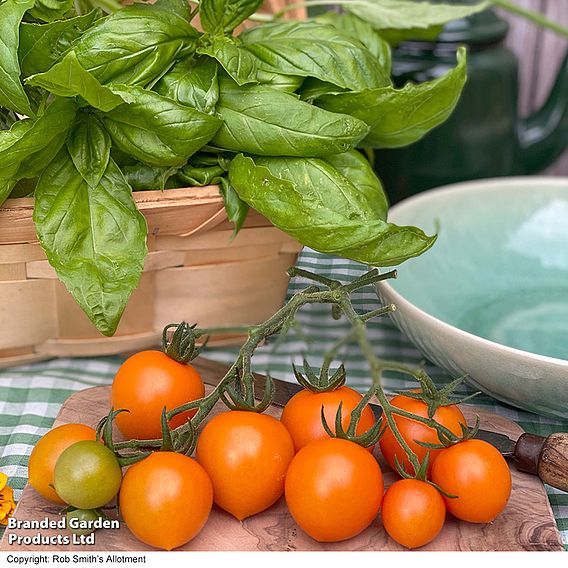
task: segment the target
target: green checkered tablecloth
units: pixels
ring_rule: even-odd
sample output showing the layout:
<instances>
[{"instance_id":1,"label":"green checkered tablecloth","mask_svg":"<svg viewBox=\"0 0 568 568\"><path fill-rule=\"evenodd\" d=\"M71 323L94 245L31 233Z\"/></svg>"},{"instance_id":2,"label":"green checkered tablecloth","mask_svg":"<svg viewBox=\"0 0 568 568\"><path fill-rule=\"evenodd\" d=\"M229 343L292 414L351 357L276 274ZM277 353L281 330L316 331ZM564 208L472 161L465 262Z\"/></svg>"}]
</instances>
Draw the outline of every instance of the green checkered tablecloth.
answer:
<instances>
[{"instance_id":1,"label":"green checkered tablecloth","mask_svg":"<svg viewBox=\"0 0 568 568\"><path fill-rule=\"evenodd\" d=\"M17 501L26 482L28 457L35 443L51 426L64 400L76 391L93 386L109 385L121 361L117 356L88 359L59 359L0 371L0 470L8 475ZM270 342L259 350L254 359L254 369L259 372L270 371L273 376L293 381L291 362L301 363L306 352L313 367L321 364L323 353L339 338L345 336L349 328L345 321L332 319L328 306L312 305L304 308L298 316L299 332L292 331L281 343ZM378 355L413 365L423 363L423 357L393 325L387 317L371 320L368 325L369 333ZM528 432L544 435L559 431L568 431L568 423L522 411L498 402L484 394L475 399L476 403L517 422ZM304 249L298 260L299 267L345 281L351 281L366 271L366 267L360 264ZM365 361L354 344L347 345L340 356L348 371L348 384L363 391L369 386L368 370ZM568 494L546 487L555 517L566 549L568 550ZM378 307L378 298L371 287L361 290L354 295L354 305L363 312ZM384 386L388 393L416 386L394 374L385 378ZM206 355L210 358L228 362L232 361L234 350L209 349ZM426 363L426 369L438 385L447 382L451 379L438 368ZM306 281L296 278L290 283L289 296L306 286ZM457 389L458 396L473 392L466 384ZM308 345L302 338L303 334L311 339Z\"/></svg>"}]
</instances>

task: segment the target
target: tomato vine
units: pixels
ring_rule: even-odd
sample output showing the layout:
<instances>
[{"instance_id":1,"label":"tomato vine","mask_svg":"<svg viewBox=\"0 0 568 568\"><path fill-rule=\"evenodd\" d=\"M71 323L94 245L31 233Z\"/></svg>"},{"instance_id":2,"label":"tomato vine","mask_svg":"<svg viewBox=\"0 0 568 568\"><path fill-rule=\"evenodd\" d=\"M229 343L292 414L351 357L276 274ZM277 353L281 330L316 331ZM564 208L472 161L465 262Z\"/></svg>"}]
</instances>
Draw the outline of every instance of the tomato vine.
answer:
<instances>
[{"instance_id":1,"label":"tomato vine","mask_svg":"<svg viewBox=\"0 0 568 568\"><path fill-rule=\"evenodd\" d=\"M371 386L351 413L348 429L341 428L341 407L338 412L335 433L325 424L328 433L355 441L365 446L375 444L387 425L407 456L416 476L423 477L424 465L400 433L394 415L409 418L436 430L443 445L451 445L471 435L471 431L465 428L460 437L433 419L436 408L450 403L448 395L456 382L438 392L425 370L393 361L381 359L376 354L367 334L367 322L397 309L389 304L360 315L354 308L351 297L353 292L386 279L396 278L396 270L383 273L374 268L349 284L293 267L288 272L291 277L302 277L311 281L310 285L290 298L284 306L262 323L238 328L247 333L247 338L233 363L215 388L202 398L163 412L162 421L163 437L155 440L131 440L116 442L112 440L112 423L120 409L113 409L98 425L98 432L108 446L114 450L122 466L141 461L152 452L161 449L190 455L194 452L197 441L197 430L217 403L221 400L228 408L258 412L263 412L271 403L274 385L271 377L267 376L262 400L257 400L251 362L257 348L269 337L286 332L296 324L296 315L303 306L316 303L330 305L334 317L345 317L351 325L351 331L332 346L325 355L319 378L306 361L304 367L308 380L317 386L342 382L345 371L342 366L330 375L330 367L342 346L354 339L370 367ZM179 360L189 362L200 354L204 346L197 346L216 333L226 332L226 328L201 328L184 323L165 326L163 337L163 350ZM391 404L382 386L382 378L385 372L395 371L411 377L418 382L430 405L428 417L419 416ZM383 415L376 427L361 437L354 435L363 410L373 397L382 409ZM192 418L177 428L171 430L168 424L173 417L188 410L197 410Z\"/></svg>"}]
</instances>

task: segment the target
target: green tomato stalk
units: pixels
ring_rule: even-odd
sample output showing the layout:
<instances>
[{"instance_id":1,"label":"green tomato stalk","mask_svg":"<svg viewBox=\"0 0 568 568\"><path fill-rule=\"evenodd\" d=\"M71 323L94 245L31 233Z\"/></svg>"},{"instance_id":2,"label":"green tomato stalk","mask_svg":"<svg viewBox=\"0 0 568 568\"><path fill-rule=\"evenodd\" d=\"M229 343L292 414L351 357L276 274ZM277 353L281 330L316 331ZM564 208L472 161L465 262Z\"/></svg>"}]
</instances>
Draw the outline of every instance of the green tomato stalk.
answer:
<instances>
[{"instance_id":1,"label":"green tomato stalk","mask_svg":"<svg viewBox=\"0 0 568 568\"><path fill-rule=\"evenodd\" d=\"M349 334L334 344L325 355L319 378L306 361L304 367L305 378L296 368L296 375L300 383L308 382L316 389L336 388L344 382L346 370L342 364L330 377L330 365L342 346L355 339L371 370L372 385L351 414L350 422L346 430L341 427L341 407L337 415L334 433L324 421L324 426L329 434L348 439L365 446L374 445L388 426L408 457L416 476L423 476L424 466L401 435L395 419L396 415L418 421L436 430L444 445L450 445L463 439L435 421L433 416L437 407L464 401L451 401L447 396L460 379L438 392L425 370L378 358L368 337L366 324L371 319L396 310L392 304L358 315L350 298L354 291L382 280L396 277L396 270L381 274L376 268L348 284L292 267L288 272L291 277L301 276L315 282L295 295L278 311L262 323L244 328L239 327L239 331L245 331L248 335L235 360L217 386L206 396L163 413L162 425L163 435L161 440L131 440L117 443L112 440L112 423L119 410L114 410L99 423L98 431L109 448L113 449L122 465L134 463L148 456L150 452L162 449L191 455L195 449L198 428L220 400L229 408L262 413L271 404L273 391L272 379L267 376L263 397L260 403L255 395L255 377L250 364L257 348L269 337L285 333L294 327L296 315L304 305L317 303L330 305L333 310L350 322L352 328ZM423 394L429 405L429 418L420 417L391 405L382 387L383 373L393 371L400 372L413 378L420 384ZM227 328L213 328L201 329L183 322L178 325L171 324L164 329L164 346L179 352L186 363L195 358L200 350L195 348L200 339L218 333L225 333ZM361 436L356 436L356 429L363 410L374 396L383 410L383 418L368 432ZM170 432L168 423L175 415L197 408L196 414L186 423ZM175 328L172 339L168 339L168 330ZM472 435L469 430L464 432L464 436Z\"/></svg>"}]
</instances>

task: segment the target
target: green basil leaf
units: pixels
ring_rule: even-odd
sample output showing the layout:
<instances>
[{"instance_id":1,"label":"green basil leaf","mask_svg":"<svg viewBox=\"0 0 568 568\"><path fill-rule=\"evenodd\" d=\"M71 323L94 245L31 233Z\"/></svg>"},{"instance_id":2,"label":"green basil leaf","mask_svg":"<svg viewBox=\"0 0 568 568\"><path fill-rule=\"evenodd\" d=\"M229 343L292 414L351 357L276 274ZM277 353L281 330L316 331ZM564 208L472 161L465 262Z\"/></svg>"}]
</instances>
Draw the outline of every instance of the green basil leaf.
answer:
<instances>
[{"instance_id":1,"label":"green basil leaf","mask_svg":"<svg viewBox=\"0 0 568 568\"><path fill-rule=\"evenodd\" d=\"M376 29L397 29L426 28L437 25L441 25L453 20L463 18L486 9L490 3L482 2L475 4L462 5L424 2L418 2L414 0L360 0L352 3L346 3L342 6L348 11L366 21Z\"/></svg>"},{"instance_id":2,"label":"green basil leaf","mask_svg":"<svg viewBox=\"0 0 568 568\"><path fill-rule=\"evenodd\" d=\"M25 80L26 84L43 88L55 95L66 97L82 96L92 107L105 111L110 111L125 102L122 97L114 93L109 87L101 85L95 77L81 66L74 51L70 51L65 57L46 72L30 76ZM132 97L127 102L133 102Z\"/></svg>"},{"instance_id":3,"label":"green basil leaf","mask_svg":"<svg viewBox=\"0 0 568 568\"><path fill-rule=\"evenodd\" d=\"M226 172L225 168L220 164L218 156L213 156L201 154L197 154L191 158L187 164L177 173L178 178L185 184L190 187L195 186L200 187L220 183L220 179Z\"/></svg>"},{"instance_id":4,"label":"green basil leaf","mask_svg":"<svg viewBox=\"0 0 568 568\"><path fill-rule=\"evenodd\" d=\"M361 90L385 86L391 84L390 77L384 70L375 56L360 41L354 41L333 26L312 21L282 22L258 26L245 31L239 35L244 47L259 60L258 67L265 70L278 73L306 77L314 77L349 90Z\"/></svg>"},{"instance_id":5,"label":"green basil leaf","mask_svg":"<svg viewBox=\"0 0 568 568\"><path fill-rule=\"evenodd\" d=\"M205 31L211 34L220 35L231 32L241 23L258 10L263 3L263 0L201 0L199 8L200 21Z\"/></svg>"},{"instance_id":6,"label":"green basil leaf","mask_svg":"<svg viewBox=\"0 0 568 568\"><path fill-rule=\"evenodd\" d=\"M18 116L15 112L0 108L0 131L7 129L10 129L12 125L20 120Z\"/></svg>"},{"instance_id":7,"label":"green basil leaf","mask_svg":"<svg viewBox=\"0 0 568 568\"><path fill-rule=\"evenodd\" d=\"M175 13L179 17L189 20L190 11L190 6L188 0L157 0L152 4L155 8Z\"/></svg>"},{"instance_id":8,"label":"green basil leaf","mask_svg":"<svg viewBox=\"0 0 568 568\"><path fill-rule=\"evenodd\" d=\"M20 181L25 179L36 178L40 176L43 170L55 157L61 148L65 143L65 132L61 132L59 135L53 138L41 149L27 156L21 161L15 177Z\"/></svg>"},{"instance_id":9,"label":"green basil leaf","mask_svg":"<svg viewBox=\"0 0 568 568\"><path fill-rule=\"evenodd\" d=\"M100 182L107 169L110 158L111 139L98 118L92 114L83 114L69 133L67 141L67 149L75 167L85 182L92 188L96 187Z\"/></svg>"},{"instance_id":10,"label":"green basil leaf","mask_svg":"<svg viewBox=\"0 0 568 568\"><path fill-rule=\"evenodd\" d=\"M52 22L56 20L61 19L72 9L74 0L35 0L35 6L29 11L30 15L39 20L46 22Z\"/></svg>"},{"instance_id":11,"label":"green basil leaf","mask_svg":"<svg viewBox=\"0 0 568 568\"><path fill-rule=\"evenodd\" d=\"M316 99L326 94L336 94L348 91L333 84L311 77L307 77L303 83L298 93L302 101L306 101L311 103Z\"/></svg>"},{"instance_id":12,"label":"green basil leaf","mask_svg":"<svg viewBox=\"0 0 568 568\"><path fill-rule=\"evenodd\" d=\"M432 42L436 40L436 39L444 29L444 25L436 25L425 28L391 29L384 29L380 30L381 35L391 46L395 47L403 41L419 41Z\"/></svg>"},{"instance_id":13,"label":"green basil leaf","mask_svg":"<svg viewBox=\"0 0 568 568\"><path fill-rule=\"evenodd\" d=\"M241 199L270 220L273 224L305 245L321 252L333 254L376 266L392 266L423 253L434 244L435 237L429 237L416 227L400 227L383 221L368 206L367 200L349 180L323 159L305 158L252 158L240 154L232 160L229 172L229 179Z\"/></svg>"},{"instance_id":14,"label":"green basil leaf","mask_svg":"<svg viewBox=\"0 0 568 568\"><path fill-rule=\"evenodd\" d=\"M329 11L315 20L330 25L340 30L351 38L359 41L376 57L379 64L387 74L391 74L392 60L391 48L388 42L383 39L369 23L354 15L347 13L341 14Z\"/></svg>"},{"instance_id":15,"label":"green basil leaf","mask_svg":"<svg viewBox=\"0 0 568 568\"><path fill-rule=\"evenodd\" d=\"M351 150L345 153L326 156L324 159L351 182L356 187L367 202L367 206L380 220L387 221L388 201L380 180L377 176L366 158L358 150Z\"/></svg>"},{"instance_id":16,"label":"green basil leaf","mask_svg":"<svg viewBox=\"0 0 568 568\"><path fill-rule=\"evenodd\" d=\"M21 72L18 57L19 35L20 24L25 12L34 5L34 0L5 0L0 6L0 106L24 115L33 115L31 106L20 79Z\"/></svg>"},{"instance_id":17,"label":"green basil leaf","mask_svg":"<svg viewBox=\"0 0 568 568\"><path fill-rule=\"evenodd\" d=\"M228 220L234 224L234 228L233 237L237 235L246 220L249 210L249 205L241 199L235 189L227 178L223 176L220 180L220 191L223 198Z\"/></svg>"},{"instance_id":18,"label":"green basil leaf","mask_svg":"<svg viewBox=\"0 0 568 568\"><path fill-rule=\"evenodd\" d=\"M297 91L304 82L305 78L300 76L288 75L262 70L264 69L259 69L256 75L256 79L260 85L264 85L273 89L291 93Z\"/></svg>"},{"instance_id":19,"label":"green basil leaf","mask_svg":"<svg viewBox=\"0 0 568 568\"><path fill-rule=\"evenodd\" d=\"M114 333L130 295L139 282L147 250L146 243L147 227L144 217L139 213L133 200L131 189L116 165L111 159L99 183L94 187L90 186L76 169L67 147L63 147L59 154L44 171L38 182L35 193L35 207L33 216L39 240L51 265L55 268L59 277L83 310L102 334L109 336Z\"/></svg>"},{"instance_id":20,"label":"green basil leaf","mask_svg":"<svg viewBox=\"0 0 568 568\"><path fill-rule=\"evenodd\" d=\"M23 76L25 77L46 71L53 65L70 49L71 43L75 41L101 17L100 11L94 10L87 14L80 16L47 24L42 24L22 22L20 31L19 58Z\"/></svg>"},{"instance_id":21,"label":"green basil leaf","mask_svg":"<svg viewBox=\"0 0 568 568\"><path fill-rule=\"evenodd\" d=\"M136 4L120 10L98 21L75 42L72 46L81 65L103 84L113 83L145 86L157 78L176 60L194 52L199 33L183 18L173 12L157 9L150 5L142 5Z\"/></svg>"},{"instance_id":22,"label":"green basil leaf","mask_svg":"<svg viewBox=\"0 0 568 568\"><path fill-rule=\"evenodd\" d=\"M14 186L8 198L18 198L29 197L33 196L37 182L37 177L32 179L23 179L18 181Z\"/></svg>"},{"instance_id":23,"label":"green basil leaf","mask_svg":"<svg viewBox=\"0 0 568 568\"><path fill-rule=\"evenodd\" d=\"M294 95L261 86L251 86L239 87L227 78L221 76L220 85L220 98L217 108L218 115L223 119L223 124L212 140L213 145L233 151L240 151L253 154L275 156L321 156L329 154L343 152L356 145L366 136L368 129L364 123L348 115L328 112L300 100Z\"/></svg>"},{"instance_id":24,"label":"green basil leaf","mask_svg":"<svg viewBox=\"0 0 568 568\"><path fill-rule=\"evenodd\" d=\"M56 99L53 103L47 107L43 114L34 119L27 119L19 121L12 126L10 130L0 132L0 187L4 188L0 193L0 205L7 196L6 193L8 185L14 186L16 181L23 178L36 177L53 157L54 152L62 146L65 140L65 134L74 120L77 107L74 102L68 99Z\"/></svg>"},{"instance_id":25,"label":"green basil leaf","mask_svg":"<svg viewBox=\"0 0 568 568\"><path fill-rule=\"evenodd\" d=\"M104 124L116 146L139 161L149 165L166 166L180 166L212 138L221 125L221 120L215 117L178 103L157 93L137 87L113 86L113 91L123 97L132 97L136 102L119 106L107 113L101 113Z\"/></svg>"},{"instance_id":26,"label":"green basil leaf","mask_svg":"<svg viewBox=\"0 0 568 568\"><path fill-rule=\"evenodd\" d=\"M14 177L14 170L8 172L2 172L0 175L0 207L6 200L11 194L13 189L17 183L17 181Z\"/></svg>"},{"instance_id":27,"label":"green basil leaf","mask_svg":"<svg viewBox=\"0 0 568 568\"><path fill-rule=\"evenodd\" d=\"M219 88L217 76L218 67L216 62L206 57L195 59L187 58L175 64L170 71L163 76L154 86L154 90L164 96L208 114L214 114L219 95Z\"/></svg>"},{"instance_id":28,"label":"green basil leaf","mask_svg":"<svg viewBox=\"0 0 568 568\"><path fill-rule=\"evenodd\" d=\"M257 82L258 62L256 58L242 46L237 38L220 36L218 37L210 37L201 45L197 49L197 53L209 56L218 61L225 70L237 84L242 85Z\"/></svg>"},{"instance_id":29,"label":"green basil leaf","mask_svg":"<svg viewBox=\"0 0 568 568\"><path fill-rule=\"evenodd\" d=\"M138 163L135 165L122 166L121 170L126 180L133 190L164 190L169 179L177 173L177 168L173 168L165 166L150 166Z\"/></svg>"},{"instance_id":30,"label":"green basil leaf","mask_svg":"<svg viewBox=\"0 0 568 568\"><path fill-rule=\"evenodd\" d=\"M390 87L353 93L343 93L335 95L325 95L315 100L317 105L333 112L349 113L368 124L371 129L361 146L391 148L405 146L422 138L426 133L446 120L456 106L466 80L466 52L464 47L458 49L456 67L437 79L419 84L408 83L401 90Z\"/></svg>"}]
</instances>

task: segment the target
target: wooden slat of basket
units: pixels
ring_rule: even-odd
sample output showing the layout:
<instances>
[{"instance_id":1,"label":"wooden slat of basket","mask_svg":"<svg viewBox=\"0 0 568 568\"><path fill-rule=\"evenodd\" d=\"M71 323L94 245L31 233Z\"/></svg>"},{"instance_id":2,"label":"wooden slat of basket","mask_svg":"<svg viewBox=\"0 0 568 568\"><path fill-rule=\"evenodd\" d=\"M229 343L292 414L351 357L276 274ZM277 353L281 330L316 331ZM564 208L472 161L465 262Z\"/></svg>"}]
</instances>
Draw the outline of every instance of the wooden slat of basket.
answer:
<instances>
[{"instance_id":1,"label":"wooden slat of basket","mask_svg":"<svg viewBox=\"0 0 568 568\"><path fill-rule=\"evenodd\" d=\"M216 185L199 188L189 188L161 191L134 192L134 198L138 207L147 219L149 235L180 235L199 230L207 230L225 220L223 200ZM33 212L33 199L29 198L8 199L0 209L0 244L17 244L38 243L35 228L32 218Z\"/></svg>"},{"instance_id":2,"label":"wooden slat of basket","mask_svg":"<svg viewBox=\"0 0 568 568\"><path fill-rule=\"evenodd\" d=\"M191 250L184 252L185 257L184 266L195 266L211 264L214 257L216 263L222 263L237 262L262 258L273 258L282 252L283 245L279 242L272 244L267 244L260 246L229 246L212 251L211 249L205 249ZM285 251L289 253L294 251Z\"/></svg>"},{"instance_id":3,"label":"wooden slat of basket","mask_svg":"<svg viewBox=\"0 0 568 568\"><path fill-rule=\"evenodd\" d=\"M121 336L90 338L89 340L81 339L65 339L49 340L42 344L38 345L37 350L39 356L43 358L50 357L85 357L107 355L111 355L124 352L136 351L159 345L161 335L158 331Z\"/></svg>"},{"instance_id":4,"label":"wooden slat of basket","mask_svg":"<svg viewBox=\"0 0 568 568\"><path fill-rule=\"evenodd\" d=\"M259 322L268 317L275 309L274 298L284 299L288 282L285 272L295 260L295 255L280 255L270 258L223 264L169 269L156 273L155 321L158 327L182 319L203 326L238 324Z\"/></svg>"},{"instance_id":5,"label":"wooden slat of basket","mask_svg":"<svg viewBox=\"0 0 568 568\"><path fill-rule=\"evenodd\" d=\"M57 335L57 329L55 313L55 294L52 280L20 280L14 281L0 282L0 306L1 336L0 349L6 349L19 348L40 343Z\"/></svg>"},{"instance_id":6,"label":"wooden slat of basket","mask_svg":"<svg viewBox=\"0 0 568 568\"><path fill-rule=\"evenodd\" d=\"M25 263L31 261L45 259L45 253L39 244L0 244L0 265L2 264ZM0 208L0 219L4 215Z\"/></svg>"},{"instance_id":7,"label":"wooden slat of basket","mask_svg":"<svg viewBox=\"0 0 568 568\"><path fill-rule=\"evenodd\" d=\"M26 264L22 263L17 263L13 264L0 264L0 281L26 280Z\"/></svg>"},{"instance_id":8,"label":"wooden slat of basket","mask_svg":"<svg viewBox=\"0 0 568 568\"><path fill-rule=\"evenodd\" d=\"M185 262L185 255L182 251L168 250L149 252L145 259L144 268L144 272L149 272L177 266L183 266ZM24 278L33 279L58 279L57 273L47 260L31 261L24 266ZM0 277L2 274L2 267L0 264Z\"/></svg>"}]
</instances>

